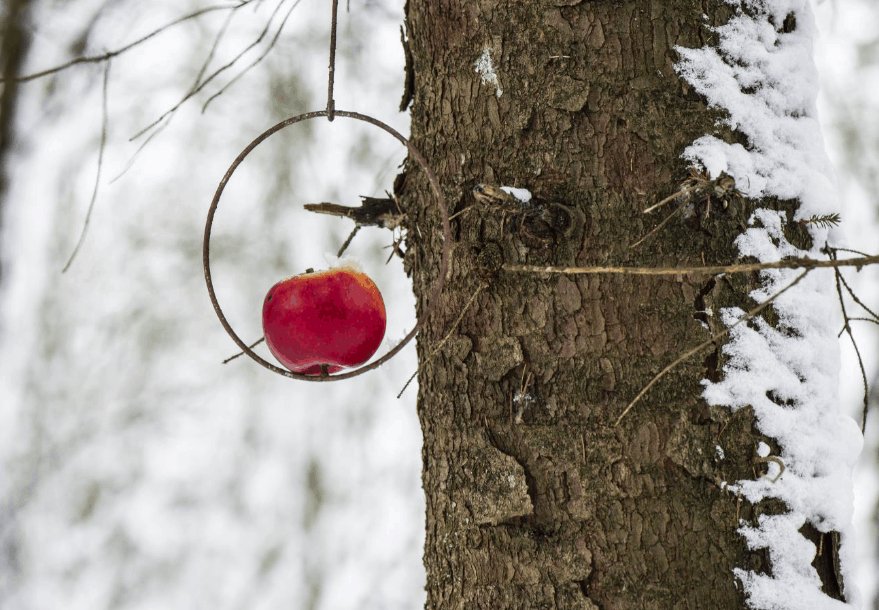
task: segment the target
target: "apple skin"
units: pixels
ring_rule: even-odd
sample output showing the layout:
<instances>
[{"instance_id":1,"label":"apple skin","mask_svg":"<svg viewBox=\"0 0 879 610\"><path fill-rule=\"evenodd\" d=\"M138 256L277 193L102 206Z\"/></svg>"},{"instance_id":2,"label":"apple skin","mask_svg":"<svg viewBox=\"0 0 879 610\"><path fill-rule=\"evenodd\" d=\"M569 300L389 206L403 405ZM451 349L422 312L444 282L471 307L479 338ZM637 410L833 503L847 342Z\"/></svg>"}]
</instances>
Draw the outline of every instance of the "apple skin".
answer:
<instances>
[{"instance_id":1,"label":"apple skin","mask_svg":"<svg viewBox=\"0 0 879 610\"><path fill-rule=\"evenodd\" d=\"M349 267L340 267L325 271L301 274L281 281L272 286L264 299L262 317L264 334L269 350L284 366L293 372L308 375L321 375L321 364L331 373L366 362L376 351L385 335L386 315L384 303L377 286L366 274Z\"/></svg>"}]
</instances>

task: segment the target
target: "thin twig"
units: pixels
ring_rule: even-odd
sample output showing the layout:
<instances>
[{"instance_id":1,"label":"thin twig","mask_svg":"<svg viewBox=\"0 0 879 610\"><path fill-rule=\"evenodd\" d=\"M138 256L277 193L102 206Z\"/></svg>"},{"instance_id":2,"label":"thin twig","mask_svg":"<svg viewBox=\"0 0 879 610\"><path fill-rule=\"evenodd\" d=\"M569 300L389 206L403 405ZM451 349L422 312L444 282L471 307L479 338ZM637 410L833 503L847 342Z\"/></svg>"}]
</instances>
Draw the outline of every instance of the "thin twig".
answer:
<instances>
[{"instance_id":1,"label":"thin twig","mask_svg":"<svg viewBox=\"0 0 879 610\"><path fill-rule=\"evenodd\" d=\"M99 55L89 56L81 56L54 67L8 80L19 82L26 82L60 72L76 65L88 63L99 63L108 61L113 58L124 53L133 48L148 41L159 34L174 26L209 13L221 10L236 10L254 0L241 0L243 1L233 5L217 5L204 8L178 18L158 28L138 39L118 49L109 51ZM6 82L7 79L0 79L0 82Z\"/></svg>"},{"instance_id":2,"label":"thin twig","mask_svg":"<svg viewBox=\"0 0 879 610\"><path fill-rule=\"evenodd\" d=\"M234 12L230 12L223 24L217 32L211 47L198 73L194 79L192 84L191 89L195 89L199 84L206 73L226 32L235 14Z\"/></svg>"},{"instance_id":3,"label":"thin twig","mask_svg":"<svg viewBox=\"0 0 879 610\"><path fill-rule=\"evenodd\" d=\"M653 235L659 231L676 215L682 210L684 209L684 206L679 206L670 213L653 229L637 241L630 245L630 248L634 249Z\"/></svg>"},{"instance_id":4,"label":"thin twig","mask_svg":"<svg viewBox=\"0 0 879 610\"><path fill-rule=\"evenodd\" d=\"M234 355L227 358L223 360L222 364L226 364L239 357L245 354L242 350ZM261 337L261 338L249 345L248 348L251 349L258 345L265 340L265 337Z\"/></svg>"},{"instance_id":5,"label":"thin twig","mask_svg":"<svg viewBox=\"0 0 879 610\"><path fill-rule=\"evenodd\" d=\"M860 255L861 256L868 256L870 255L866 253L859 250L852 249L846 248L836 247L832 250L856 254Z\"/></svg>"},{"instance_id":6,"label":"thin twig","mask_svg":"<svg viewBox=\"0 0 879 610\"><path fill-rule=\"evenodd\" d=\"M857 321L861 321L868 322L874 324L879 325L879 320L873 319L874 318L856 317L850 317L849 320L850 322ZM840 332L841 336L842 332Z\"/></svg>"},{"instance_id":7,"label":"thin twig","mask_svg":"<svg viewBox=\"0 0 879 610\"><path fill-rule=\"evenodd\" d=\"M109 181L110 185L114 183L125 175L134 165L140 154L152 140L160 134L170 123L173 115L169 115L165 120L163 124L157 127L138 147L128 160L122 170Z\"/></svg>"},{"instance_id":8,"label":"thin twig","mask_svg":"<svg viewBox=\"0 0 879 610\"><path fill-rule=\"evenodd\" d=\"M225 64L215 70L203 81L195 88L186 93L180 100L151 123L144 127L129 138L130 142L138 139L157 125L168 116L174 113L186 102L198 93L211 82L221 74L232 67L247 53L262 42L269 30L274 20L280 9L287 0L279 0L278 4L276 5L259 36L242 50L233 58Z\"/></svg>"},{"instance_id":9,"label":"thin twig","mask_svg":"<svg viewBox=\"0 0 879 610\"><path fill-rule=\"evenodd\" d=\"M450 221L455 219L456 217L460 216L469 211L475 207L474 205L469 205L471 206L466 207L459 211L452 214L449 218Z\"/></svg>"},{"instance_id":10,"label":"thin twig","mask_svg":"<svg viewBox=\"0 0 879 610\"><path fill-rule=\"evenodd\" d=\"M478 296L486 286L484 282L477 289L470 298L452 325L448 333L438 342L425 359L425 363L433 358L436 354L445 344L457 328L464 316ZM407 381L397 396L398 400L402 395L417 375L417 369Z\"/></svg>"},{"instance_id":11,"label":"thin twig","mask_svg":"<svg viewBox=\"0 0 879 610\"><path fill-rule=\"evenodd\" d=\"M653 205L643 210L642 213L647 214L661 207L674 200L684 192L683 188Z\"/></svg>"},{"instance_id":12,"label":"thin twig","mask_svg":"<svg viewBox=\"0 0 879 610\"><path fill-rule=\"evenodd\" d=\"M333 122L335 115L334 84L335 61L337 36L337 22L338 0L332 0L331 32L330 35L328 71L327 114L328 121Z\"/></svg>"},{"instance_id":13,"label":"thin twig","mask_svg":"<svg viewBox=\"0 0 879 610\"><path fill-rule=\"evenodd\" d=\"M850 322L845 305L842 288L842 284L845 282L838 269L834 270L836 288L841 311L843 316L844 325L843 330L849 337L853 346L857 359L862 377L863 388L864 386L862 417L862 433L864 433L866 428L866 422L869 404L869 387L866 373L861 354L855 338L850 326ZM827 249L832 260L836 260L836 252L832 249ZM853 295L852 291L849 288L849 293Z\"/></svg>"},{"instance_id":14,"label":"thin twig","mask_svg":"<svg viewBox=\"0 0 879 610\"><path fill-rule=\"evenodd\" d=\"M780 261L767 263L751 263L727 265L683 267L637 267L615 266L569 267L528 265L520 264L504 264L501 270L512 273L561 274L569 275L586 274L612 274L658 276L674 276L688 274L702 274L709 275L752 272L770 269L813 269L818 268L861 267L879 263L879 255L874 255L855 258L838 260L820 260L808 258L791 258Z\"/></svg>"},{"instance_id":15,"label":"thin twig","mask_svg":"<svg viewBox=\"0 0 879 610\"><path fill-rule=\"evenodd\" d=\"M111 60L107 60L104 68L102 86L101 110L102 116L101 127L101 131L95 180L92 194L90 199L85 218L78 240L67 261L62 269L62 273L66 273L70 267L78 253L84 241L90 222L92 214L97 198L102 171L104 154L106 146L108 127L108 84Z\"/></svg>"},{"instance_id":16,"label":"thin twig","mask_svg":"<svg viewBox=\"0 0 879 610\"><path fill-rule=\"evenodd\" d=\"M879 323L879 315L860 300L843 276L837 272L840 281L855 303L867 312L875 320Z\"/></svg>"},{"instance_id":17,"label":"thin twig","mask_svg":"<svg viewBox=\"0 0 879 610\"><path fill-rule=\"evenodd\" d=\"M713 335L703 342L683 354L660 371L635 397L627 406L615 421L615 425L619 425L621 421L650 389L663 377L677 366L699 352L727 336L739 324L749 321L755 317L779 297L802 280L812 269L806 269L790 283L753 309L748 312L722 331Z\"/></svg>"},{"instance_id":18,"label":"thin twig","mask_svg":"<svg viewBox=\"0 0 879 610\"><path fill-rule=\"evenodd\" d=\"M296 0L290 8L282 20L274 36L262 54L244 68L235 76L221 88L207 99L202 108L201 112L204 113L212 101L224 93L240 79L244 76L253 68L263 61L275 46L290 16L295 8L300 4L301 0Z\"/></svg>"},{"instance_id":19,"label":"thin twig","mask_svg":"<svg viewBox=\"0 0 879 610\"><path fill-rule=\"evenodd\" d=\"M348 247L353 239L359 231L362 225L358 224L355 224L355 226L348 236L347 238L338 251L336 256L341 257Z\"/></svg>"},{"instance_id":20,"label":"thin twig","mask_svg":"<svg viewBox=\"0 0 879 610\"><path fill-rule=\"evenodd\" d=\"M227 16L223 24L217 33L210 49L203 63L190 88L190 91L195 91L199 85L211 62L215 56L217 50L236 12L232 10ZM165 118L163 123L154 129L150 134L138 147L128 160L123 168L115 177L110 180L110 184L114 183L129 171L141 153L151 141L167 128L173 119L174 113L171 113ZM258 2L253 7L257 8Z\"/></svg>"}]
</instances>

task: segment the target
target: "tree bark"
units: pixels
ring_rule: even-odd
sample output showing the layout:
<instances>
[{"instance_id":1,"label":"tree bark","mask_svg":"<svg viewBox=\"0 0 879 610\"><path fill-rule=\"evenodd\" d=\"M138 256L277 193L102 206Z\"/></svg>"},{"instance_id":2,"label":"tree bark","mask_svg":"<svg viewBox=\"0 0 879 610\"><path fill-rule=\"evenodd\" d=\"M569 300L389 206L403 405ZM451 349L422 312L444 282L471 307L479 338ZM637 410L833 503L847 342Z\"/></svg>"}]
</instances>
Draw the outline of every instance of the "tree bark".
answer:
<instances>
[{"instance_id":1,"label":"tree bark","mask_svg":"<svg viewBox=\"0 0 879 610\"><path fill-rule=\"evenodd\" d=\"M439 176L452 209L454 248L446 289L438 304L427 300L438 270L441 241L439 217L422 173L411 170L401 194L410 224L407 258L421 317L434 308L419 336L419 413L424 433L423 478L427 507L426 534L427 608L703 609L745 607L732 569L770 570L764 554L747 551L737 531L741 520L785 508L766 503L749 507L725 490L723 484L761 474L753 459L758 436L749 409L734 413L704 404L700 380L718 378L719 348L677 366L617 426L613 424L630 400L668 363L718 329L706 310L743 302L754 278L716 280L706 277L646 278L626 276L548 277L497 272L497 263L670 265L721 264L736 259L733 239L742 230L746 211L697 209L693 218L677 221L637 248L629 247L661 219L645 216L640 211L673 192L688 173L680 152L698 136L715 131L716 115L674 74L675 45L701 47L710 35L703 13L715 24L725 23L729 8L693 0L599 2L574 0L409 0L406 16L414 79L412 139ZM476 204L470 192L477 182L527 187L540 199L535 208L566 210L547 240L535 239L518 212ZM484 81L474 65L488 52L498 81Z\"/></svg>"}]
</instances>

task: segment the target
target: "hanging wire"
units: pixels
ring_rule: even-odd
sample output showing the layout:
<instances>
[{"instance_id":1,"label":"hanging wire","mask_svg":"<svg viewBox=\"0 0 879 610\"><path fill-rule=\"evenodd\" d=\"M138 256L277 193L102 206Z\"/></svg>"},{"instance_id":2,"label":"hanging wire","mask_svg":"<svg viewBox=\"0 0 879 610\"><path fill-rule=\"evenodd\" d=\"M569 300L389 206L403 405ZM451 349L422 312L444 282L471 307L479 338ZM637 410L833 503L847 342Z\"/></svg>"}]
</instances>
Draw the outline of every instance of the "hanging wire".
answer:
<instances>
[{"instance_id":1,"label":"hanging wire","mask_svg":"<svg viewBox=\"0 0 879 610\"><path fill-rule=\"evenodd\" d=\"M426 320L438 306L448 269L452 243L448 206L441 189L438 178L423 156L409 141L393 128L376 118L356 112L336 110L333 96L334 82L338 0L333 0L329 56L327 110L299 114L284 120L267 129L248 144L234 160L219 183L208 212L203 239L203 268L210 299L220 323L242 352L262 366L274 372L290 378L318 382L339 380L353 377L380 366L394 356L415 336ZM221 308L214 289L210 264L210 241L214 217L225 187L235 171L248 155L261 143L277 132L291 125L316 118L326 117L331 123L337 115L376 126L392 136L407 148L409 155L426 175L430 188L434 195L441 218L442 232L442 251L438 274L429 298L425 312L418 319L414 327L404 338L381 357L352 371L331 375L323 374L319 376L296 373L274 365L256 354L253 349L259 341L248 346L232 328Z\"/></svg>"},{"instance_id":2,"label":"hanging wire","mask_svg":"<svg viewBox=\"0 0 879 610\"><path fill-rule=\"evenodd\" d=\"M330 39L329 57L328 78L327 109L326 107L327 118L329 122L333 121L335 117L334 82L335 62L337 31L337 18L338 0L333 0L332 5L331 30Z\"/></svg>"},{"instance_id":3,"label":"hanging wire","mask_svg":"<svg viewBox=\"0 0 879 610\"><path fill-rule=\"evenodd\" d=\"M330 375L306 375L295 373L270 363L258 355L233 330L221 308L214 289L210 264L210 240L215 214L225 187L238 167L251 152L261 143L277 132L291 125L316 118L330 116L328 109L293 116L269 128L248 144L234 160L219 183L208 212L203 239L203 268L210 299L220 323L242 352L262 366L274 372L290 378L318 382L347 379L379 367L399 352L417 333L427 320L438 307L446 276L451 252L452 238L447 204L436 175L423 156L409 141L393 128L376 118L355 112L339 110L334 112L334 116L348 118L376 126L392 136L406 147L410 156L425 174L434 197L441 217L442 233L442 250L439 268L425 311L418 319L412 330L396 345L378 359L351 371Z\"/></svg>"}]
</instances>

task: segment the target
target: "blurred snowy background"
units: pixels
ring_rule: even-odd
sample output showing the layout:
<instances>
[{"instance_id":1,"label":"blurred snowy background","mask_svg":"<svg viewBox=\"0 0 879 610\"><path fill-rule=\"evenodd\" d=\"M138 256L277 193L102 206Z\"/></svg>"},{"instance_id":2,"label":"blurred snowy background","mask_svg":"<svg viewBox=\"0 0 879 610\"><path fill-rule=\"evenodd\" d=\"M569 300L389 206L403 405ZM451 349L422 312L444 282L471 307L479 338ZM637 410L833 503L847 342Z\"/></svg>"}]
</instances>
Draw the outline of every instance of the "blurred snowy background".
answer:
<instances>
[{"instance_id":1,"label":"blurred snowy background","mask_svg":"<svg viewBox=\"0 0 879 610\"><path fill-rule=\"evenodd\" d=\"M264 128L292 114L325 107L329 2L272 0L209 14L179 25L113 60L108 81L108 135L100 189L84 245L67 273L60 274L80 232L93 186L101 131L103 65L84 65L21 86L13 149L4 161L11 181L3 203L0 404L0 607L7 609L406 609L423 605L421 459L414 387L400 401L393 398L416 366L413 346L380 370L340 384L312 384L287 380L242 359L220 364L237 349L219 325L207 298L200 260L204 217L217 182L240 149ZM273 282L309 267L326 267L325 253L335 253L353 224L304 213L301 203L325 200L351 204L389 188L406 151L387 134L339 118L333 125L315 121L287 129L261 146L236 173L218 210L213 246L215 287L233 326L246 340L259 338L262 298ZM207 3L174 1L78 0L30 2L32 46L22 70L28 72L61 63L73 55L115 49ZM408 118L397 111L403 83L403 52L399 41L403 2L353 1L340 11L336 106L376 115L407 133ZM365 228L349 251L378 282L389 306L388 345L414 325L414 298L397 258L385 267L390 235ZM179 110L137 158L131 170L115 181L143 140L127 141L187 94L220 31L231 17L207 73L225 64L270 28L259 44ZM202 104L267 49L287 12L292 11L272 52L201 113Z\"/></svg>"},{"instance_id":2,"label":"blurred snowy background","mask_svg":"<svg viewBox=\"0 0 879 610\"><path fill-rule=\"evenodd\" d=\"M819 111L829 155L837 170L840 203L843 222L840 233L845 247L876 253L879 249L879 4L874 0L819 0L815 12L820 33L815 52L822 90L819 100ZM858 532L858 582L867 608L879 610L879 455L879 328L871 324L853 321L855 333L870 384L872 409L867 423L864 448L854 475L855 497L855 527ZM844 335L841 339L842 369L840 384L841 405L859 424L862 420L864 390L857 359L851 344ZM879 269L874 266L846 276L861 299L875 311L879 305Z\"/></svg>"},{"instance_id":3,"label":"blurred snowy background","mask_svg":"<svg viewBox=\"0 0 879 610\"><path fill-rule=\"evenodd\" d=\"M285 116L325 107L329 3L316 0L252 0L237 10L218 10L176 26L113 60L108 79L107 143L97 199L83 246L67 273L60 273L80 235L94 184L101 133L103 64L85 64L18 87L13 139L1 154L9 184L0 204L0 608L15 610L166 610L291 608L409 610L423 606L421 460L414 387L394 398L417 364L411 345L383 368L347 382L319 385L281 379L243 358L221 365L235 350L209 306L200 264L204 215L218 180L239 150L256 134ZM217 293L233 326L244 339L260 337L259 314L264 293L276 280L309 267L324 267L351 229L350 221L310 217L300 203L326 200L349 204L389 188L405 153L398 143L376 129L340 119L332 125L317 120L282 131L251 155L228 186L216 218L212 259ZM816 54L825 84L821 104L829 152L839 168L847 246L875 252L879 158L879 9L874 0L824 1L815 9L822 34ZM20 72L38 71L76 56L113 50L205 4L194 0L7 0L0 13L25 6L30 48ZM407 133L408 117L396 111L403 87L403 55L399 40L403 0L353 0L340 3L336 107L371 114ZM385 266L389 234L365 228L349 251L378 282L389 308L388 346L415 324L412 294L398 259ZM858 528L862 533L861 590L875 597L878 413L874 413L856 481ZM186 96L209 57L208 76L256 41L251 50L177 110L124 173L134 153L153 132L128 140ZM844 343L845 367L841 388L845 408L860 418L860 376L850 346ZM869 373L877 381L879 336L866 324L858 330ZM879 304L879 277L873 268L851 278L868 303ZM202 105L271 47L270 53L201 111Z\"/></svg>"}]
</instances>

